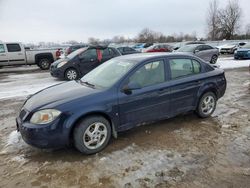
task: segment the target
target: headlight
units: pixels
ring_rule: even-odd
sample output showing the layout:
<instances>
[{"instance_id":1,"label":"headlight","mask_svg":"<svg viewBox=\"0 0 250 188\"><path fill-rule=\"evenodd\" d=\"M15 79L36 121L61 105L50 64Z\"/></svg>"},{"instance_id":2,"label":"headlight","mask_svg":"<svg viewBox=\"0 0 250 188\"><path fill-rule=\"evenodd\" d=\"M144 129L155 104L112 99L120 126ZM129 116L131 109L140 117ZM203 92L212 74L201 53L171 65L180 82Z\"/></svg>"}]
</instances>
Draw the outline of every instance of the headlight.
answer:
<instances>
[{"instance_id":1,"label":"headlight","mask_svg":"<svg viewBox=\"0 0 250 188\"><path fill-rule=\"evenodd\" d=\"M66 64L68 62L66 61L62 62L60 62L57 66L57 68L59 68Z\"/></svg>"},{"instance_id":2,"label":"headlight","mask_svg":"<svg viewBox=\"0 0 250 188\"><path fill-rule=\"evenodd\" d=\"M61 113L61 112L55 109L45 109L47 110L42 110L35 112L32 116L30 120L30 123L37 124L46 124L51 122L57 118Z\"/></svg>"},{"instance_id":3,"label":"headlight","mask_svg":"<svg viewBox=\"0 0 250 188\"><path fill-rule=\"evenodd\" d=\"M235 54L239 51L235 50L234 53Z\"/></svg>"}]
</instances>

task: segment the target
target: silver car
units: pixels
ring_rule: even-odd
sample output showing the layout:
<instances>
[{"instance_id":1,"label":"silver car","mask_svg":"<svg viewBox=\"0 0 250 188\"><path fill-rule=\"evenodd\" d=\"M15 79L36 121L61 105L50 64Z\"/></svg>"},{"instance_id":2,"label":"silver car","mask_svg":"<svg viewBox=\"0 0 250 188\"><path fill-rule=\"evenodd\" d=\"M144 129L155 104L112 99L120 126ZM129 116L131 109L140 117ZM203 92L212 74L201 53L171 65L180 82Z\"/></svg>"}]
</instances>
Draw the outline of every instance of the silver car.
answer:
<instances>
[{"instance_id":1,"label":"silver car","mask_svg":"<svg viewBox=\"0 0 250 188\"><path fill-rule=\"evenodd\" d=\"M175 51L178 52L185 52L193 54L208 62L212 63L210 64L215 64L217 61L219 55L219 51L218 49L213 47L209 45L203 44L192 44L190 45L186 45L182 47Z\"/></svg>"}]
</instances>

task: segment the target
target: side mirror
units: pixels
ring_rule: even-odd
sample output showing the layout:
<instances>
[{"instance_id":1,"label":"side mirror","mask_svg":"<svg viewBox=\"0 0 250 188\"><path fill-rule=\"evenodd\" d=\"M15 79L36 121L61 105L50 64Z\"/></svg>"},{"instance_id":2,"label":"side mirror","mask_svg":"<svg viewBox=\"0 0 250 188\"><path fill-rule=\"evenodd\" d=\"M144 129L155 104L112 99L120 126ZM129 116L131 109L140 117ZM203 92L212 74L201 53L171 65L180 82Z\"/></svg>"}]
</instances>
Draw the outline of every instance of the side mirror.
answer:
<instances>
[{"instance_id":1,"label":"side mirror","mask_svg":"<svg viewBox=\"0 0 250 188\"><path fill-rule=\"evenodd\" d=\"M141 87L138 83L134 82L130 82L129 84L125 85L122 89L122 91L126 94L131 94L133 90L141 89Z\"/></svg>"},{"instance_id":2,"label":"side mirror","mask_svg":"<svg viewBox=\"0 0 250 188\"><path fill-rule=\"evenodd\" d=\"M200 51L197 49L193 51L195 52L193 53L198 53Z\"/></svg>"}]
</instances>

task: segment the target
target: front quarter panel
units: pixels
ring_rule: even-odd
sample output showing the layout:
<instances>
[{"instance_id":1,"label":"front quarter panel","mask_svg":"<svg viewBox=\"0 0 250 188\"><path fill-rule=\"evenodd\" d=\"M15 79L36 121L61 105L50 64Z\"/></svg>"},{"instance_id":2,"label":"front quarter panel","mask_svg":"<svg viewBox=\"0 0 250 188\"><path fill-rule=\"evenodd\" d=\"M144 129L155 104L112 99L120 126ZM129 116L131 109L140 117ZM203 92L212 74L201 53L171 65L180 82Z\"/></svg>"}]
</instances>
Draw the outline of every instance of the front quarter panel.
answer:
<instances>
[{"instance_id":1,"label":"front quarter panel","mask_svg":"<svg viewBox=\"0 0 250 188\"><path fill-rule=\"evenodd\" d=\"M69 137L74 127L78 121L85 117L89 115L95 115L93 114L104 115L106 118L107 116L116 130L119 123L118 112L117 101L115 93L111 91L107 91L100 95L96 95L90 98L80 99L62 105L57 108L62 109L67 109L64 113L68 114L68 118L63 125L67 131Z\"/></svg>"}]
</instances>

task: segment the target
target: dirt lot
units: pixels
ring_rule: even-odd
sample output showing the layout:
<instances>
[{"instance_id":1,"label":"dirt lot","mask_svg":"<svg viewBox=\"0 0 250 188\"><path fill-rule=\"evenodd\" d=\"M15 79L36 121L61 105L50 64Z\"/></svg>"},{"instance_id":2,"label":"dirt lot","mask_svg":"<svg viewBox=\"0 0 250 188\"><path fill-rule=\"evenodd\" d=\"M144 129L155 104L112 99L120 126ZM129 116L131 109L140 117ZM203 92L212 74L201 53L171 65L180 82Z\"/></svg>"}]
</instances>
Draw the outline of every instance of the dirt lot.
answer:
<instances>
[{"instance_id":1,"label":"dirt lot","mask_svg":"<svg viewBox=\"0 0 250 188\"><path fill-rule=\"evenodd\" d=\"M225 96L218 101L218 105L213 117L206 119L200 119L194 114L189 114L153 124L140 127L119 135L118 139L113 139L108 147L102 152L96 155L88 156L82 155L72 148L57 150L42 150L30 147L24 143L19 134L15 130L15 118L24 100L25 96L37 89L59 82L51 77L48 73L42 73L37 70L32 70L25 74L22 70L17 73L0 73L0 121L0 187L74 187L175 187L246 187L250 187L250 74L247 68L226 71L228 86Z\"/></svg>"}]
</instances>

